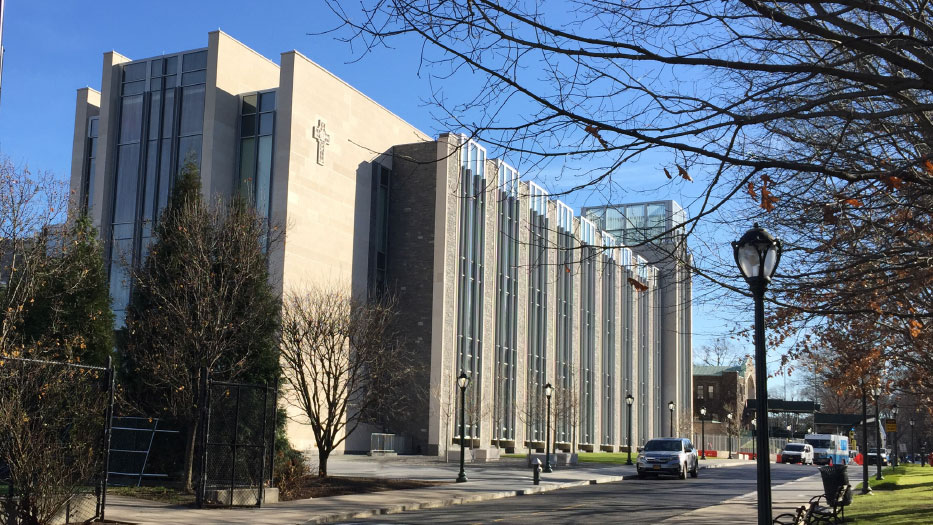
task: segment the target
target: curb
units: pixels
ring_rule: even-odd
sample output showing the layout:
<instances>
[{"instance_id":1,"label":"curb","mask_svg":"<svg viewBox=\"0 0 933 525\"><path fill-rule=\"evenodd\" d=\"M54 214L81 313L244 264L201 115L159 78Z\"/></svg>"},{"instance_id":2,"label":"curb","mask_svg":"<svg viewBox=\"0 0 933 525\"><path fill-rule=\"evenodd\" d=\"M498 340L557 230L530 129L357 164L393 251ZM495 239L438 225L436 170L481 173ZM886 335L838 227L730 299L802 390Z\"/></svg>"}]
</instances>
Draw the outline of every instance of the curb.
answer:
<instances>
[{"instance_id":1,"label":"curb","mask_svg":"<svg viewBox=\"0 0 933 525\"><path fill-rule=\"evenodd\" d=\"M472 503L535 494L574 487L616 482L628 479L624 476L603 476L598 479L585 480L566 482L548 483L523 489L485 492L467 496L463 496L434 500L426 502L386 506L367 510L338 512L314 517L301 523L308 525L330 523L357 519L361 519L416 510L435 509L468 503Z\"/></svg>"}]
</instances>

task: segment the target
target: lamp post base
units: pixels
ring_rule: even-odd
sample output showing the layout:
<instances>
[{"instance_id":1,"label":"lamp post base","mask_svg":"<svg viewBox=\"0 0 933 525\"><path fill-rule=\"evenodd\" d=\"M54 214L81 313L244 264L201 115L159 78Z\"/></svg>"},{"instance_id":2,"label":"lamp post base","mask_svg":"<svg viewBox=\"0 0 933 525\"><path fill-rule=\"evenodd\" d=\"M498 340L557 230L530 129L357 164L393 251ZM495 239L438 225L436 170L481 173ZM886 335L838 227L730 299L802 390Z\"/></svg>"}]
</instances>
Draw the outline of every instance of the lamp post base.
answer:
<instances>
[{"instance_id":1,"label":"lamp post base","mask_svg":"<svg viewBox=\"0 0 933 525\"><path fill-rule=\"evenodd\" d=\"M463 471L461 471L458 476L456 480L456 482L460 483L469 481L468 480L468 479Z\"/></svg>"}]
</instances>

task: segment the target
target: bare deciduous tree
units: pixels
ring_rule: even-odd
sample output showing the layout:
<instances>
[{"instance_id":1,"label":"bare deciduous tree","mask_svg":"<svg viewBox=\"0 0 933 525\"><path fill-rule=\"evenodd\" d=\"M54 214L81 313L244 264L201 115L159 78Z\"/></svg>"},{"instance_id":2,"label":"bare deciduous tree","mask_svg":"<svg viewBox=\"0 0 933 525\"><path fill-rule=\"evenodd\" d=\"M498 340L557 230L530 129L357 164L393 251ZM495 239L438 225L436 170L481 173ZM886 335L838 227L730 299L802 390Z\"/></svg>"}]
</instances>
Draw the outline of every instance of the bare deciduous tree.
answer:
<instances>
[{"instance_id":1,"label":"bare deciduous tree","mask_svg":"<svg viewBox=\"0 0 933 525\"><path fill-rule=\"evenodd\" d=\"M713 340L712 342L702 346L699 350L697 357L700 363L709 366L733 366L741 363L744 357L734 347L728 339L724 337L720 337Z\"/></svg>"},{"instance_id":2,"label":"bare deciduous tree","mask_svg":"<svg viewBox=\"0 0 933 525\"><path fill-rule=\"evenodd\" d=\"M406 352L395 324L396 304L391 297L369 300L352 298L348 289L314 287L304 292L290 292L285 296L282 318L281 351L283 374L290 388L285 398L302 412L303 422L310 425L314 435L319 457L319 476L327 477L327 461L331 453L363 422L378 422L386 426L396 419L402 419L414 404L417 391L413 381L417 368L412 356Z\"/></svg>"},{"instance_id":3,"label":"bare deciduous tree","mask_svg":"<svg viewBox=\"0 0 933 525\"><path fill-rule=\"evenodd\" d=\"M107 372L63 364L0 357L0 464L8 468L10 485L15 501L10 502L20 523L34 525L50 523L69 503L75 512L93 511L95 499L84 500L78 494L90 492L102 478L103 455L101 449L105 421L104 416L108 393L102 386L106 380Z\"/></svg>"}]
</instances>

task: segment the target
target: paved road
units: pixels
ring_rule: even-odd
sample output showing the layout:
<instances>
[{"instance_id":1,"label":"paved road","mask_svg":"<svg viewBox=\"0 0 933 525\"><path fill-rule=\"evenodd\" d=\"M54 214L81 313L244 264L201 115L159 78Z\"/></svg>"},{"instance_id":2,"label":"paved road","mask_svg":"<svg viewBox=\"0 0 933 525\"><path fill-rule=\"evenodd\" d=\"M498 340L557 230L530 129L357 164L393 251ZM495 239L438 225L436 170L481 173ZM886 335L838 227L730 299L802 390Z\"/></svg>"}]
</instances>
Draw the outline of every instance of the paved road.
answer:
<instances>
[{"instance_id":1,"label":"paved road","mask_svg":"<svg viewBox=\"0 0 933 525\"><path fill-rule=\"evenodd\" d=\"M668 478L639 480L635 479L620 482L565 489L549 493L391 515L368 520L360 520L346 523L467 524L523 524L624 523L651 524L755 491L755 466L751 464L733 467L701 470L699 479L682 480ZM772 464L772 481L774 486L817 473L814 467Z\"/></svg>"}]
</instances>

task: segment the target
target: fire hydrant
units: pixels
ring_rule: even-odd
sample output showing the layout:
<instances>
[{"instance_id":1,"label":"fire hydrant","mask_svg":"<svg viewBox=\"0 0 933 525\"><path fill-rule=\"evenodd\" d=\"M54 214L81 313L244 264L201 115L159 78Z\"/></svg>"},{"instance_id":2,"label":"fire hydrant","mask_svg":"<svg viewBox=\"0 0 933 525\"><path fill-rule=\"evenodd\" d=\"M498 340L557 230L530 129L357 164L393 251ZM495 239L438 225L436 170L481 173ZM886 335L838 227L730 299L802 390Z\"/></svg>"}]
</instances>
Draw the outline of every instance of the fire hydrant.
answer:
<instances>
[{"instance_id":1,"label":"fire hydrant","mask_svg":"<svg viewBox=\"0 0 933 525\"><path fill-rule=\"evenodd\" d=\"M540 481L541 465L541 460L536 457L532 463L533 471L533 485L539 485Z\"/></svg>"}]
</instances>

